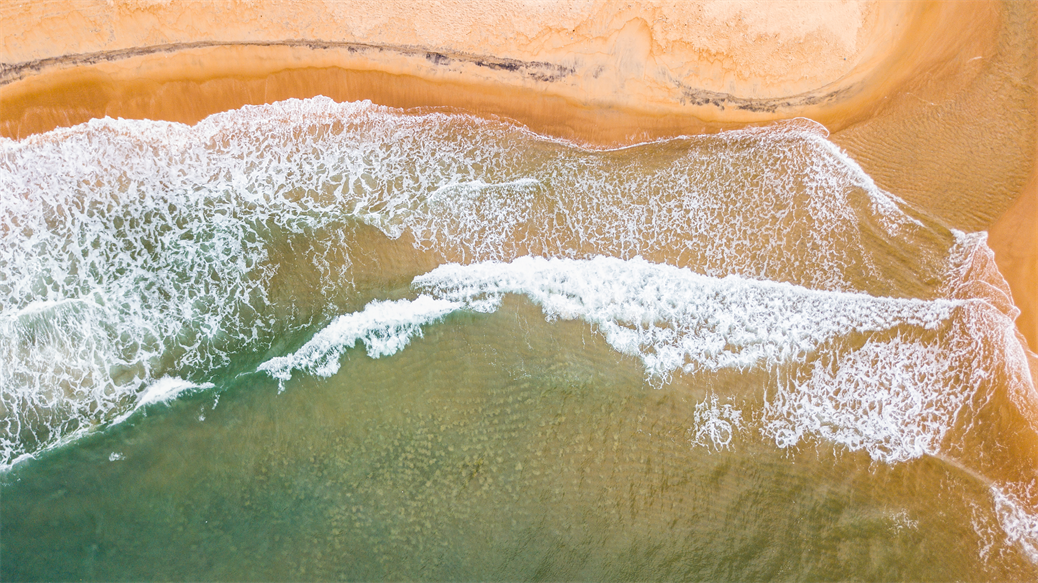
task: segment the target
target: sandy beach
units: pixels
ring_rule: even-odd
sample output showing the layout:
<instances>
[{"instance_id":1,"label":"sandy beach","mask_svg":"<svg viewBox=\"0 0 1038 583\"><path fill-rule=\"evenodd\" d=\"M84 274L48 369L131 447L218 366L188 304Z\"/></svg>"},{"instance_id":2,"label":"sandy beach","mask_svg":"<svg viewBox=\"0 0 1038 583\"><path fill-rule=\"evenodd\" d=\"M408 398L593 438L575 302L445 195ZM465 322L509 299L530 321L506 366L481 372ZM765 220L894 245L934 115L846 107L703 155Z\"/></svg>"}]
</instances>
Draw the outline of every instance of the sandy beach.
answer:
<instances>
[{"instance_id":1,"label":"sandy beach","mask_svg":"<svg viewBox=\"0 0 1038 583\"><path fill-rule=\"evenodd\" d=\"M4 1L0 6L3 35L0 69L0 134L14 139L103 116L196 122L210 114L252 104L323 95L342 101L363 99L398 108L447 108L513 120L539 132L602 147L674 135L705 133L802 116L820 121L879 185L962 230L988 230L998 264L1022 313L1017 324L1033 350L1038 343L1035 276L1038 253L1035 183L1038 100L1034 48L1038 32L1038 9L1028 2L765 2L745 1L663 2L440 2L416 7L397 1L194 2L57 0L41 2Z\"/></svg>"},{"instance_id":2,"label":"sandy beach","mask_svg":"<svg viewBox=\"0 0 1038 583\"><path fill-rule=\"evenodd\" d=\"M0 0L0 477L3 580L735 580L1024 581L1038 570L1038 1L1017 0Z\"/></svg>"}]
</instances>

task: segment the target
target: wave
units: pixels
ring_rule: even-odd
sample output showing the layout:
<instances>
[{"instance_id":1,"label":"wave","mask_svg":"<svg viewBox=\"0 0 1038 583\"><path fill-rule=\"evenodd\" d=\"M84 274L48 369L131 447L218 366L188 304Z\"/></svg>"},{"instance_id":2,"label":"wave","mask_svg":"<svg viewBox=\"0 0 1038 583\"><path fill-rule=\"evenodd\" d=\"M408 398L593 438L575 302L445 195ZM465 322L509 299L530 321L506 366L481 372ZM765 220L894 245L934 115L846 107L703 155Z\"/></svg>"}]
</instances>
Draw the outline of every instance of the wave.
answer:
<instances>
[{"instance_id":1,"label":"wave","mask_svg":"<svg viewBox=\"0 0 1038 583\"><path fill-rule=\"evenodd\" d=\"M304 370L321 377L329 377L337 373L340 367L339 361L347 349L353 348L359 340L366 345L368 355L373 358L392 355L406 347L414 337L422 337L421 326L440 320L446 315L464 307L463 304L422 295L414 301L403 300L393 301L374 301L368 304L363 311L337 317L295 353L270 359L259 366L257 370L266 372L282 382L292 379L292 370Z\"/></svg>"},{"instance_id":2,"label":"wave","mask_svg":"<svg viewBox=\"0 0 1038 583\"><path fill-rule=\"evenodd\" d=\"M541 307L548 319L580 319L592 325L618 353L641 359L648 381L660 387L676 370L686 374L724 370L775 370L781 381L765 408L765 434L782 447L793 447L807 435L815 435L855 450L864 449L876 460L892 463L940 452L943 438L964 405L982 388L992 369L1003 366L1002 343L1013 322L984 301L974 300L927 300L883 298L843 292L825 292L781 283L752 281L735 275L720 280L672 266L606 257L582 260L523 257L509 263L446 264L414 279L411 287L421 294L415 301L372 302L364 311L339 317L296 353L266 361L260 369L285 382L297 370L328 377L338 371L337 359L361 340L371 356L388 356L404 348L420 329L454 311L490 312L498 309L505 294L523 295ZM1025 371L1018 371L1017 380L1030 382Z\"/></svg>"},{"instance_id":3,"label":"wave","mask_svg":"<svg viewBox=\"0 0 1038 583\"><path fill-rule=\"evenodd\" d=\"M409 115L365 102L342 104L318 98L245 108L212 116L193 127L164 122L104 119L3 145L4 172L0 184L23 207L20 214L52 212L48 225L8 220L5 233L81 220L80 214L108 216L129 205L139 206L137 215L192 221L191 207L230 228L240 219L273 215L283 229L314 228L347 216L376 227L392 239L410 233L417 246L454 261L506 260L525 255L645 257L720 277L733 274L826 289L908 297L932 297L945 277L955 234L877 187L860 167L828 140L822 126L803 120L709 136L671 139L614 150L591 150L539 136L521 128L462 115ZM112 225L113 236L124 241L133 231Z\"/></svg>"},{"instance_id":4,"label":"wave","mask_svg":"<svg viewBox=\"0 0 1038 583\"><path fill-rule=\"evenodd\" d=\"M813 290L782 283L762 282L735 276L718 279L696 274L686 268L606 257L583 260L523 257L509 263L447 264L415 278L411 287L420 294L414 301L373 302L364 311L340 317L296 353L270 360L259 367L284 383L297 370L328 377L338 371L337 360L360 340L367 345L369 357L389 356L404 348L426 326L459 309L483 313L498 310L506 294L523 295L539 306L549 321L579 319L592 325L617 352L641 359L648 381L660 387L673 373L698 374L728 369L769 371L772 378L757 416L760 434L780 448L795 448L812 439L836 444L850 451L865 451L874 461L895 464L926 456L955 458L980 475L1014 475L1020 484L1036 478L1033 468L992 463L970 445L976 434L1002 442L1000 429L981 420L983 408L994 402L1026 411L1035 391L1024 361L1012 353L1020 348L1012 334L1013 321L1005 314L984 300L927 300L872 297L864 294ZM691 444L720 450L730 447L734 433L743 429L743 412L714 398L696 405L689 434ZM1007 536L1033 558L1038 539L1034 531L1038 514L1027 513L1025 503L997 491L993 501ZM1026 431L1038 435L1032 420Z\"/></svg>"},{"instance_id":5,"label":"wave","mask_svg":"<svg viewBox=\"0 0 1038 583\"><path fill-rule=\"evenodd\" d=\"M231 364L232 355L266 350L282 338L329 319L362 299L356 282L375 279L395 258L382 255L381 265L363 265L373 246L386 245L360 232L372 227L410 254L429 256L410 276L446 261L509 260L526 254L578 258L603 254L675 264L717 277L734 274L825 289L928 298L940 296L963 244L956 234L928 220L877 188L857 166L826 139L823 127L805 120L711 136L666 140L614 150L592 150L539 136L516 126L459 115L409 115L365 102L342 104L315 97L213 115L194 127L165 122L106 119L0 144L0 347L9 364L0 370L0 402L4 410L0 466L76 430L123 414L146 384L168 375L204 381Z\"/></svg>"},{"instance_id":6,"label":"wave","mask_svg":"<svg viewBox=\"0 0 1038 583\"><path fill-rule=\"evenodd\" d=\"M136 413L156 404L167 403L176 399L182 395L202 390L212 389L216 386L212 383L197 384L180 378L166 376L149 385L141 392L137 394L136 401L132 408L113 420L110 425L115 425L126 420Z\"/></svg>"},{"instance_id":7,"label":"wave","mask_svg":"<svg viewBox=\"0 0 1038 583\"><path fill-rule=\"evenodd\" d=\"M452 113L409 114L363 102L341 104L315 97L217 114L192 127L166 122L103 119L17 141L0 141L0 468L132 414L166 378L203 388L237 360L255 363L283 384L297 370L332 375L344 350L362 341L372 356L389 355L454 310L495 310L504 294L524 294L553 318L581 318L596 328L617 351L641 359L651 383L723 369L771 371L774 379L759 421L764 435L782 448L821 438L893 463L956 447L951 438L994 383L1010 391L1019 407L1033 406L1034 392L1009 333L1016 310L981 235L955 232L882 190L811 121L802 120L708 136L682 137L605 151L546 138L512 125ZM724 425L736 428L735 413L704 408L702 445L728 447ZM410 283L419 299L373 303L387 288ZM324 328L298 351L280 357L284 340L317 328Z\"/></svg>"},{"instance_id":8,"label":"wave","mask_svg":"<svg viewBox=\"0 0 1038 583\"><path fill-rule=\"evenodd\" d=\"M33 451L21 451L10 448L10 444L4 444L5 449L3 453L10 456L10 460L4 469L8 469L17 463L34 458L46 451L55 449L73 442L97 429L111 427L122 423L152 405L169 403L183 395L198 391L211 389L216 386L212 383L197 384L180 378L165 376L145 386L141 393L122 395L122 399L131 403L122 413L113 419L103 416L93 418L89 424L79 423L75 424L69 423L67 419L55 416L54 423L51 427L50 439ZM107 410L99 408L97 410L107 413L118 408L114 406ZM8 423L20 421L17 417L12 417ZM20 429L15 427L13 433ZM26 429L32 430L31 426Z\"/></svg>"}]
</instances>

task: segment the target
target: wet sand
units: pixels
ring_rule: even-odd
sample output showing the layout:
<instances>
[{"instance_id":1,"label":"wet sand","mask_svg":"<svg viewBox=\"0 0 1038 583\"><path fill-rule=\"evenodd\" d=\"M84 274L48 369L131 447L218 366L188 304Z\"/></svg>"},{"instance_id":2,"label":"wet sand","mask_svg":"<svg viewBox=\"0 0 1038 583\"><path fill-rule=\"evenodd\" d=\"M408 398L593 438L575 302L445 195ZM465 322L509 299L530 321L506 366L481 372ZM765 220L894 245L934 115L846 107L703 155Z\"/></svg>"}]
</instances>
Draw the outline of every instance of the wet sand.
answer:
<instances>
[{"instance_id":1,"label":"wet sand","mask_svg":"<svg viewBox=\"0 0 1038 583\"><path fill-rule=\"evenodd\" d=\"M321 94L340 100L366 99L400 108L445 107L512 119L540 132L590 144L613 145L671 135L701 133L800 116L819 120L879 185L964 231L988 229L998 264L1022 313L1017 325L1034 349L1038 344L1035 276L1038 253L1034 176L1038 110L1035 47L1038 36L1038 8L1028 2L704 2L691 6L660 2L545 5L508 2L473 5L454 2L417 9L404 2L333 2L233 3L104 2L66 1L0 4L4 32L0 72L0 135L18 138L102 116L160 119L193 123L210 114L242 106Z\"/></svg>"},{"instance_id":2,"label":"wet sand","mask_svg":"<svg viewBox=\"0 0 1038 583\"><path fill-rule=\"evenodd\" d=\"M1038 202L1038 165L1036 165L1023 192L1004 215L989 228L989 245L994 251L1002 273L1011 275L1016 279L1008 279L1011 286L1014 282L1018 285L1012 288L1016 305L1021 311L1017 326L1033 348L1038 346L1038 275Z\"/></svg>"}]
</instances>

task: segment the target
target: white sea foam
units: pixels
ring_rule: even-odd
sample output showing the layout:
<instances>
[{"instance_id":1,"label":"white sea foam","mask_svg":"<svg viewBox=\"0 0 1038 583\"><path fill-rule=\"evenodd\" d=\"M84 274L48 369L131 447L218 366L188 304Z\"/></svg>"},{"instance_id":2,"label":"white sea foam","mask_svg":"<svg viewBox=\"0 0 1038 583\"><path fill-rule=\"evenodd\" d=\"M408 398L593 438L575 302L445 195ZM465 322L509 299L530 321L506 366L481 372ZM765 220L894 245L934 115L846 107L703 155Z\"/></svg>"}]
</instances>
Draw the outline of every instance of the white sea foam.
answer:
<instances>
[{"instance_id":1,"label":"white sea foam","mask_svg":"<svg viewBox=\"0 0 1038 583\"><path fill-rule=\"evenodd\" d=\"M869 339L858 349L828 354L783 381L765 405L763 433L781 447L794 447L807 436L818 437L854 450L865 450L876 460L893 463L940 452L942 441L963 407L975 394L979 379L967 368L969 348L949 334L926 338L910 331L885 339Z\"/></svg>"},{"instance_id":2,"label":"white sea foam","mask_svg":"<svg viewBox=\"0 0 1038 583\"><path fill-rule=\"evenodd\" d=\"M697 446L711 448L718 451L729 448L736 432L744 429L744 425L741 411L734 408L729 402L719 406L717 395L712 395L695 406L693 413L693 423L688 432L691 444Z\"/></svg>"},{"instance_id":3,"label":"white sea foam","mask_svg":"<svg viewBox=\"0 0 1038 583\"><path fill-rule=\"evenodd\" d=\"M637 258L627 261L604 257L585 261L523 257L509 264L494 262L471 265L445 265L414 279L414 289L483 311L495 308L504 294L523 294L540 306L548 318L581 319L592 324L618 352L640 358L650 381L663 383L674 370L689 373L727 369L762 369L774 371L776 382L766 399L761 432L781 447L794 447L808 437L825 439L852 450L863 450L878 461L893 463L943 451L949 431L975 396L996 392L996 378L1008 381L1010 395L1027 398L1016 386L1029 383L1024 362L1011 356L1020 346L1009 336L1013 320L983 300L920 300L871 297L863 294L812 290L788 284L748 280L734 275L719 280Z\"/></svg>"},{"instance_id":4,"label":"white sea foam","mask_svg":"<svg viewBox=\"0 0 1038 583\"><path fill-rule=\"evenodd\" d=\"M70 204L60 199L73 190L88 191L93 199L117 182L122 194L150 199L159 193L176 207L185 203L178 194L190 191L200 201L219 193L233 197L238 213L214 212L212 216L241 217L243 207L264 213L277 209L286 222L316 227L335 217L355 217L394 238L411 231L419 245L467 260L508 259L530 252L579 257L607 254L627 258L639 255L662 261L679 251L678 262L714 276L737 274L827 289L900 292L884 268L883 246L871 243L899 238L914 249L899 277L917 271L921 280L943 270L951 235L947 230L911 217L897 198L879 189L858 166L807 120L710 136L677 139L612 151L591 151L558 143L510 126L457 115L406 116L368 103L341 104L315 97L213 115L193 128L162 122L96 120L79 127L8 143L3 156L20 170L0 185L16 194L55 192L54 209ZM106 211L127 200L102 201Z\"/></svg>"},{"instance_id":5,"label":"white sea foam","mask_svg":"<svg viewBox=\"0 0 1038 583\"><path fill-rule=\"evenodd\" d=\"M161 403L167 403L184 394L200 390L212 389L215 385L211 383L196 384L180 378L165 376L152 383L137 395L137 400L133 407L112 421L112 425L123 422L137 412L151 405Z\"/></svg>"},{"instance_id":6,"label":"white sea foam","mask_svg":"<svg viewBox=\"0 0 1038 583\"><path fill-rule=\"evenodd\" d=\"M444 266L415 280L418 300L371 304L363 311L342 316L294 354L270 360L262 368L282 382L295 371L333 375L345 351L361 340L374 358L394 353L451 310L495 310L505 294L522 294L541 306L548 318L579 318L593 325L617 351L641 359L648 378L659 384L676 371L694 374L727 368L771 370L776 374L760 419L762 433L782 448L821 438L892 463L945 449L951 427L1000 374L1020 408L1033 407L1034 393L1019 344L1010 337L1015 311L982 237L950 231L882 190L813 123L803 120L709 136L667 140L615 150L589 150L503 124L457 115L407 115L367 103L340 104L318 98L241 109L213 116L193 127L154 121L101 120L20 140L0 140L0 468L197 387L178 378L225 368L233 355L265 350L278 338L332 317L352 289L354 251L346 234L353 223L370 224L392 239L409 234L416 247L441 260L484 263ZM1034 550L1034 521L1014 494L995 494L1006 535ZM692 440L722 448L740 415L705 403ZM303 265L317 273L311 291L284 285ZM518 258L529 253L557 259Z\"/></svg>"},{"instance_id":7,"label":"white sea foam","mask_svg":"<svg viewBox=\"0 0 1038 583\"><path fill-rule=\"evenodd\" d=\"M5 360L0 372L0 465L127 412L146 387L165 376L189 377L225 368L235 354L267 349L276 338L332 317L351 290L354 277L348 225L365 222L394 239L409 233L417 247L441 259L468 261L509 260L528 253L584 259L602 254L680 264L705 274L785 281L817 289L933 298L948 266L954 236L945 228L913 217L903 203L881 190L811 122L799 121L712 136L676 139L599 152L540 137L520 128L460 115L407 115L365 102L342 104L315 97L215 114L193 127L167 122L103 119L0 145L0 352ZM677 366L746 366L800 345L765 341L718 353L661 344L643 357L651 370L663 373ZM601 323L611 341L631 353L642 349L631 326L607 324ZM318 274L306 298L283 284L304 267ZM886 249L912 248L891 260ZM288 245L294 253L278 256L278 247Z\"/></svg>"},{"instance_id":8,"label":"white sea foam","mask_svg":"<svg viewBox=\"0 0 1038 583\"><path fill-rule=\"evenodd\" d=\"M273 360L260 367L283 382L297 369L327 377L335 373L344 351L363 339L372 357L392 355L420 333L420 327L458 309L487 313L498 309L505 294L521 294L539 305L548 319L580 319L593 325L616 351L641 359L649 381L661 382L677 370L695 374L723 369L764 369L774 373L758 421L760 434L782 448L794 448L810 439L821 439L853 451L865 451L876 461L894 464L927 455L944 456L949 451L963 452L962 435L952 436L953 427L977 430L968 419L977 402L988 402L1000 382L1008 382L1011 399L1019 397L1012 385L1030 382L1025 371L999 369L1019 363L1006 356L1018 344L1005 334L1013 325L1007 315L983 300L923 300L880 298L859 294L812 290L788 284L755 281L735 276L712 278L667 265L605 257L583 260L523 257L509 263L448 264L415 278L411 286L422 295L412 302L372 303L363 311L343 316L294 355ZM691 410L690 443L717 450L729 447L736 432L746 429L743 412L712 396ZM1018 498L994 488L995 511L1008 539L1034 557L1037 523ZM973 459L972 472L985 471L984 459Z\"/></svg>"},{"instance_id":9,"label":"white sea foam","mask_svg":"<svg viewBox=\"0 0 1038 583\"><path fill-rule=\"evenodd\" d=\"M864 295L810 290L790 284L752 281L735 275L720 279L696 274L686 268L651 263L640 258L625 260L607 257L581 260L522 257L510 263L488 262L471 265L446 264L413 280L415 289L481 310L493 309L504 294L523 294L541 306L548 318L581 319L594 324L616 351L641 358L649 377L664 378L678 368L686 372L766 366L802 359L825 343L854 332L863 333L903 325L934 329L962 302L876 298Z\"/></svg>"},{"instance_id":10,"label":"white sea foam","mask_svg":"<svg viewBox=\"0 0 1038 583\"><path fill-rule=\"evenodd\" d=\"M458 303L422 295L413 301L372 301L360 312L339 316L297 351L289 355L270 359L257 368L282 382L290 379L294 370L304 371L323 377L331 376L338 372L342 355L359 341L365 344L369 357L376 358L392 355L406 347L413 337L422 337L422 326L436 321L463 306Z\"/></svg>"},{"instance_id":11,"label":"white sea foam","mask_svg":"<svg viewBox=\"0 0 1038 583\"><path fill-rule=\"evenodd\" d=\"M1038 511L1032 508L1029 513L1026 509L1027 505L1017 496L1011 493L1011 487L991 485L991 492L995 507L996 515L1008 541L1017 545L1032 562L1038 564ZM1031 492L1030 500L1035 500L1034 492ZM1031 490L1035 489L1032 483Z\"/></svg>"},{"instance_id":12,"label":"white sea foam","mask_svg":"<svg viewBox=\"0 0 1038 583\"><path fill-rule=\"evenodd\" d=\"M952 310L964 302L895 299L810 290L788 284L752 281L734 275L720 279L695 274L686 268L651 263L639 258L628 260L606 257L582 260L525 256L508 263L446 264L414 279L412 286L423 293L414 302L372 303L362 312L340 317L296 354L269 362L263 371L306 369L326 377L339 369L328 364L359 339L366 339L374 329L393 338L410 338L417 326L460 308L483 312L496 310L505 294L525 295L542 307L549 319L582 319L595 325L615 350L641 359L650 378L664 379L672 372L772 366L792 360L803 360L825 343L847 334L881 330L902 324L931 330L950 317Z\"/></svg>"},{"instance_id":13,"label":"white sea foam","mask_svg":"<svg viewBox=\"0 0 1038 583\"><path fill-rule=\"evenodd\" d=\"M415 302L371 303L364 311L341 317L295 354L270 361L261 367L280 380L288 380L295 369L327 377L336 372L343 352L364 339L372 356L392 354L404 346L421 326L459 308L485 313L498 309L504 294L522 294L540 306L548 319L580 319L593 325L618 352L641 359L649 381L661 385L675 370L690 373L728 369L761 369L774 371L776 382L766 400L760 431L780 447L794 447L810 436L868 452L875 460L893 463L941 452L947 433L969 401L980 391L990 390L991 366L998 366L998 337L984 337L1013 324L1000 312L980 300L922 300L878 298L860 294L811 290L787 284L754 281L735 276L718 279L636 258L627 261L606 257L584 260L523 257L509 263L487 262L470 265L447 264L414 279L412 288L422 293ZM731 415L713 416L731 426ZM704 418L699 425L720 430ZM373 343L384 337L386 349ZM725 440L710 438L717 448Z\"/></svg>"},{"instance_id":14,"label":"white sea foam","mask_svg":"<svg viewBox=\"0 0 1038 583\"><path fill-rule=\"evenodd\" d=\"M137 412L157 403L166 403L193 391L210 389L215 386L211 383L196 384L179 378L166 376L146 385L144 390L139 393L128 392L118 393L108 402L102 400L102 395L88 393L93 400L89 401L97 407L96 414L89 418L90 423L74 423L82 419L61 417L46 409L33 410L38 420L51 412L53 423L47 428L51 430L50 439L34 451L19 451L11 447L11 458L0 465L0 471L6 470L17 464L36 457L42 453L73 442L98 427L110 427L123 423ZM15 424L23 420L9 414L4 421L10 427L19 428ZM55 408L59 410L63 403L62 396L52 397ZM122 459L122 454L113 453L110 461ZM65 400L73 400L76 395L64 395ZM23 430L31 432L35 429L31 424ZM128 407L125 402L134 400ZM113 418L109 417L114 413L120 413ZM88 392L80 389L80 393ZM11 444L5 443L6 448ZM105 404L108 408L102 409Z\"/></svg>"}]
</instances>

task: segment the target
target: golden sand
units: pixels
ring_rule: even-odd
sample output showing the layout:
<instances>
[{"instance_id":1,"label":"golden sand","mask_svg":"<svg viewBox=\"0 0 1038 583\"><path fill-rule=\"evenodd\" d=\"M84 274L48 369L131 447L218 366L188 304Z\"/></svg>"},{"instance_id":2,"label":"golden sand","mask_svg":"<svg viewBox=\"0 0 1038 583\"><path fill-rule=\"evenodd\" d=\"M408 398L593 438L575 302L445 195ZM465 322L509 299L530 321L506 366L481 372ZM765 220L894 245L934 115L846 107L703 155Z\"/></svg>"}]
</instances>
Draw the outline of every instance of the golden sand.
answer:
<instances>
[{"instance_id":1,"label":"golden sand","mask_svg":"<svg viewBox=\"0 0 1038 583\"><path fill-rule=\"evenodd\" d=\"M280 2L269 8L266 3L46 2L3 5L5 69L0 73L3 134L17 137L99 114L139 116L147 98L172 83L171 93L211 98L216 102L191 103L184 111L171 104L155 103L158 115L185 121L273 95L310 96L314 90L350 97L370 95L400 105L448 105L507 115L536 128L554 126L578 113L571 132L592 142L609 143L639 139L641 125L578 110L617 110L647 123L650 136L805 115L836 130L869 118L896 89L960 54L990 51L998 14L989 4L900 2L784 2L625 3L600 1L588 3L497 2L489 3L446 2L415 9L407 2ZM933 34L963 20L982 34ZM634 132L598 134L603 121L629 126ZM361 73L386 73L397 76L368 81ZM545 99L550 103L532 108L522 102ZM298 72L288 78L269 77L285 71ZM327 79L332 69L342 69L338 78Z\"/></svg>"},{"instance_id":2,"label":"golden sand","mask_svg":"<svg viewBox=\"0 0 1038 583\"><path fill-rule=\"evenodd\" d=\"M540 132L594 144L613 145L669 135L699 133L798 116L819 120L881 186L963 230L989 229L992 248L1022 312L1018 325L1033 347L1038 346L1038 222L1035 199L1038 7L1029 2L760 1L756 0L535 2L527 0L446 1L419 6L395 0L363 1L202 2L61 0L30 2L0 2L0 135L16 138L105 116L195 122L212 113L246 105L323 94L338 100L366 99L399 108L444 107L510 118Z\"/></svg>"},{"instance_id":3,"label":"golden sand","mask_svg":"<svg viewBox=\"0 0 1038 583\"><path fill-rule=\"evenodd\" d=\"M989 227L989 246L994 250L1001 273L1012 275L1013 279L1006 278L1012 287L1015 303L1022 313L1017 321L1017 326L1033 348L1038 347L1038 164L1036 164L1025 189L1005 214Z\"/></svg>"},{"instance_id":4,"label":"golden sand","mask_svg":"<svg viewBox=\"0 0 1038 583\"><path fill-rule=\"evenodd\" d=\"M58 0L4 5L4 61L16 67L5 72L5 80L21 79L49 68L155 51L165 77L211 78L222 73L251 74L323 63L353 69L416 75L437 80L529 87L590 106L633 108L688 115L687 106L725 100L745 118L755 118L753 109L739 107L749 100L801 101L841 90L853 93L870 88L857 82L875 75L878 64L888 60L889 50L904 39L898 22L926 19L922 5L902 2L699 2L545 2L517 1L412 3L398 0L327 2L103 2ZM170 53L194 43L221 45L270 43L347 49L333 54L257 55L219 63L196 56L171 61ZM712 119L709 107L700 107L700 117Z\"/></svg>"}]
</instances>

